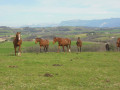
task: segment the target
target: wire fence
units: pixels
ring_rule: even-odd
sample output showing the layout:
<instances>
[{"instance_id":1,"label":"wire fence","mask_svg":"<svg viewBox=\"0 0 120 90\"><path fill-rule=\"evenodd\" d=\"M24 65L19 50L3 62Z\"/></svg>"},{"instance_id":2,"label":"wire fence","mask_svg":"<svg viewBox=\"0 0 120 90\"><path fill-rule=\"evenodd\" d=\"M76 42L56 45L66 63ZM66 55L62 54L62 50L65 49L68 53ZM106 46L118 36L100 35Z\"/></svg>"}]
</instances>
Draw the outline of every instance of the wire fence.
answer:
<instances>
[{"instance_id":1,"label":"wire fence","mask_svg":"<svg viewBox=\"0 0 120 90\"><path fill-rule=\"evenodd\" d=\"M95 43L97 44L93 44L83 45L82 48L82 52L101 52L106 51L105 46L105 44L101 43ZM0 55L8 55L13 56L14 54L14 48L12 44L9 46L8 46L4 44L6 41L4 42L0 42L0 44L3 44L1 45L0 46ZM22 47L21 49L22 53L40 53L40 46L38 45L35 45L27 47ZM55 45L49 46L48 51L49 52L57 52L58 50L58 45L57 44ZM110 44L110 51L115 51L113 52L117 51L116 44L112 42ZM72 45L71 48L71 52L78 52L77 46L76 45ZM63 50L61 46L60 48L60 52L63 52ZM67 52L67 48L65 46L65 52ZM42 52L44 52L43 47L41 49ZM2 49L3 51L3 52L1 51ZM4 52L5 50L7 52Z\"/></svg>"}]
</instances>

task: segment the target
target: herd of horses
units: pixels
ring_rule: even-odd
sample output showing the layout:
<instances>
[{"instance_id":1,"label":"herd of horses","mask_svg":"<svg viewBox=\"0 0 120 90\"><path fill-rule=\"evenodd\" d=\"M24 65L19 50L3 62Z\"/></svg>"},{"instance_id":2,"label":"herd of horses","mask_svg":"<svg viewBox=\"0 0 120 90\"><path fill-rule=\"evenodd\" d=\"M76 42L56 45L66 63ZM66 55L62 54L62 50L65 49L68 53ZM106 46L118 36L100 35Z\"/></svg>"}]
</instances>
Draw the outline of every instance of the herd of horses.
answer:
<instances>
[{"instance_id":1,"label":"herd of horses","mask_svg":"<svg viewBox=\"0 0 120 90\"><path fill-rule=\"evenodd\" d=\"M64 47L66 46L67 48L67 52L71 52L71 40L68 38L64 38L54 37L53 40L53 44L57 42L58 42L58 53L60 49L60 46L62 46L64 53L65 51ZM21 55L21 49L22 41L21 36L21 32L17 32L16 35L16 36L13 41L15 52L15 57L16 55L16 48L19 47L19 51L18 55L22 56ZM44 51L47 52L49 47L49 40L40 38L36 38L35 41L35 43L39 42L40 46L40 53L41 51L41 47L44 47ZM79 36L76 43L78 50L78 52L81 52L82 42L80 39L80 38ZM118 51L120 51L120 38L118 38L117 41L116 46L117 44ZM106 43L106 47L109 47L107 45Z\"/></svg>"}]
</instances>

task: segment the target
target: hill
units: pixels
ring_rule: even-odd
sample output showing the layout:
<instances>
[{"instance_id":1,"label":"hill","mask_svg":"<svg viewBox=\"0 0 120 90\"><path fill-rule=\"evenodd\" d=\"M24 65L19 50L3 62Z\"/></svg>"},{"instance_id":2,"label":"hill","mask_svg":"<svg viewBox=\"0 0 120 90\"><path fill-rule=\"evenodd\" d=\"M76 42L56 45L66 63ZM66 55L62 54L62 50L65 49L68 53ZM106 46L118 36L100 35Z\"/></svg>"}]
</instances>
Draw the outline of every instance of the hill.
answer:
<instances>
[{"instance_id":1,"label":"hill","mask_svg":"<svg viewBox=\"0 0 120 90\"><path fill-rule=\"evenodd\" d=\"M93 20L74 20L64 21L59 24L61 26L81 26L94 27L120 27L120 18L110 18L112 19L107 19Z\"/></svg>"}]
</instances>

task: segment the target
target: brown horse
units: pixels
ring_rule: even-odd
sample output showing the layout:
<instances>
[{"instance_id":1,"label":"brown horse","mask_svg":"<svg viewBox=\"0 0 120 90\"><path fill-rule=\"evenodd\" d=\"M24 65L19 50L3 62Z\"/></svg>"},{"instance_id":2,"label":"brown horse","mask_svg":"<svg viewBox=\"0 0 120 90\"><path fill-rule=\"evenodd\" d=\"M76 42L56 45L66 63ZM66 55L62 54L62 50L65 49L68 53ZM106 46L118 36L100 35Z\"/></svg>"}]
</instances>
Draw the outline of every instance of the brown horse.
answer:
<instances>
[{"instance_id":1,"label":"brown horse","mask_svg":"<svg viewBox=\"0 0 120 90\"><path fill-rule=\"evenodd\" d=\"M76 43L78 50L78 52L81 52L82 42L80 39L80 37L78 37L78 39Z\"/></svg>"},{"instance_id":2,"label":"brown horse","mask_svg":"<svg viewBox=\"0 0 120 90\"><path fill-rule=\"evenodd\" d=\"M117 43L117 50L120 51L120 38L118 38L117 41L116 45Z\"/></svg>"},{"instance_id":3,"label":"brown horse","mask_svg":"<svg viewBox=\"0 0 120 90\"><path fill-rule=\"evenodd\" d=\"M64 53L65 51L64 46L68 47L67 48L67 51L70 52L71 50L70 51L71 47L71 40L67 38L63 38L55 37L53 39L53 44L57 42L58 42L58 53L61 45L63 48Z\"/></svg>"},{"instance_id":4,"label":"brown horse","mask_svg":"<svg viewBox=\"0 0 120 90\"><path fill-rule=\"evenodd\" d=\"M40 45L40 53L41 51L41 47L44 47L44 51L47 52L48 52L49 42L49 40L45 39L37 38L35 39L35 43L36 45L38 41Z\"/></svg>"},{"instance_id":5,"label":"brown horse","mask_svg":"<svg viewBox=\"0 0 120 90\"><path fill-rule=\"evenodd\" d=\"M16 36L13 41L15 52L15 57L16 55L16 49L19 45L19 51L18 56L20 52L20 57L21 55L21 43L22 45L21 34L20 36L21 32L17 32L16 35Z\"/></svg>"}]
</instances>

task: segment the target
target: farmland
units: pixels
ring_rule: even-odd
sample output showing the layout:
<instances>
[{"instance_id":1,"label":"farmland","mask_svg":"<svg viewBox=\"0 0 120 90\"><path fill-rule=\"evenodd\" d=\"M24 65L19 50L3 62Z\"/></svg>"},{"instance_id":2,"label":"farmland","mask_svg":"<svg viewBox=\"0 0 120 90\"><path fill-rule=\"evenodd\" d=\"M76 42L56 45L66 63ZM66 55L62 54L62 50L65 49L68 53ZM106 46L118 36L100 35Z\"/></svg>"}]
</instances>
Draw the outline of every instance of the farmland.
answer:
<instances>
[{"instance_id":1,"label":"farmland","mask_svg":"<svg viewBox=\"0 0 120 90\"><path fill-rule=\"evenodd\" d=\"M5 42L1 44L0 45L0 87L1 89L10 90L21 90L19 89L26 90L32 90L36 89L47 90L87 90L95 89L94 90L98 89L115 90L119 90L120 88L120 80L119 75L120 75L119 71L120 61L119 56L120 58L120 53L118 52L88 52L76 53L78 52L66 53L61 52L59 53L54 52L42 53L31 53L33 52L22 53L21 57L18 56L14 56L14 51L12 42ZM30 47L39 46L37 43L37 45L33 42L24 41L22 45L23 52L25 48ZM88 42L84 42L83 46L88 45L92 45L95 43ZM76 42L72 42L72 46L74 46ZM52 41L49 46L53 47Z\"/></svg>"},{"instance_id":2,"label":"farmland","mask_svg":"<svg viewBox=\"0 0 120 90\"><path fill-rule=\"evenodd\" d=\"M55 31L55 28L35 28L34 27L35 31L31 28L26 28L12 29L8 28L4 29L4 28L0 29L1 30L0 37L8 39L6 40L8 41L0 42L0 89L5 90L59 90L119 90L120 88L120 77L119 79L120 74L119 69L120 71L120 52L116 52L116 48L115 43L117 37L119 37L120 35L119 30L116 29L115 32L111 32L114 30L106 30L110 32L104 32L98 28L97 29L93 28L76 27L60 27L56 29L61 29ZM65 52L64 54L62 51L62 47L60 53L56 53L57 51L57 43L53 45L52 40L55 34L57 36L67 37L71 38L72 42L71 51L73 52L69 53ZM13 39L12 35L15 35L16 31L21 31L22 35L23 42L22 45L22 56L14 56L14 50L12 41ZM39 44L35 44L35 40L34 42L35 37L37 37L48 38L50 41L49 52L45 53L45 52L40 53L39 50ZM82 52L81 53L77 53L76 42L77 37L81 37L81 38L83 42ZM111 51L106 53L104 45L105 46L104 42L108 42L109 41L111 47ZM67 30L65 33L62 31ZM76 28L78 30L80 31L76 31ZM115 38L110 38L114 36ZM40 32L38 31L43 30Z\"/></svg>"}]
</instances>

